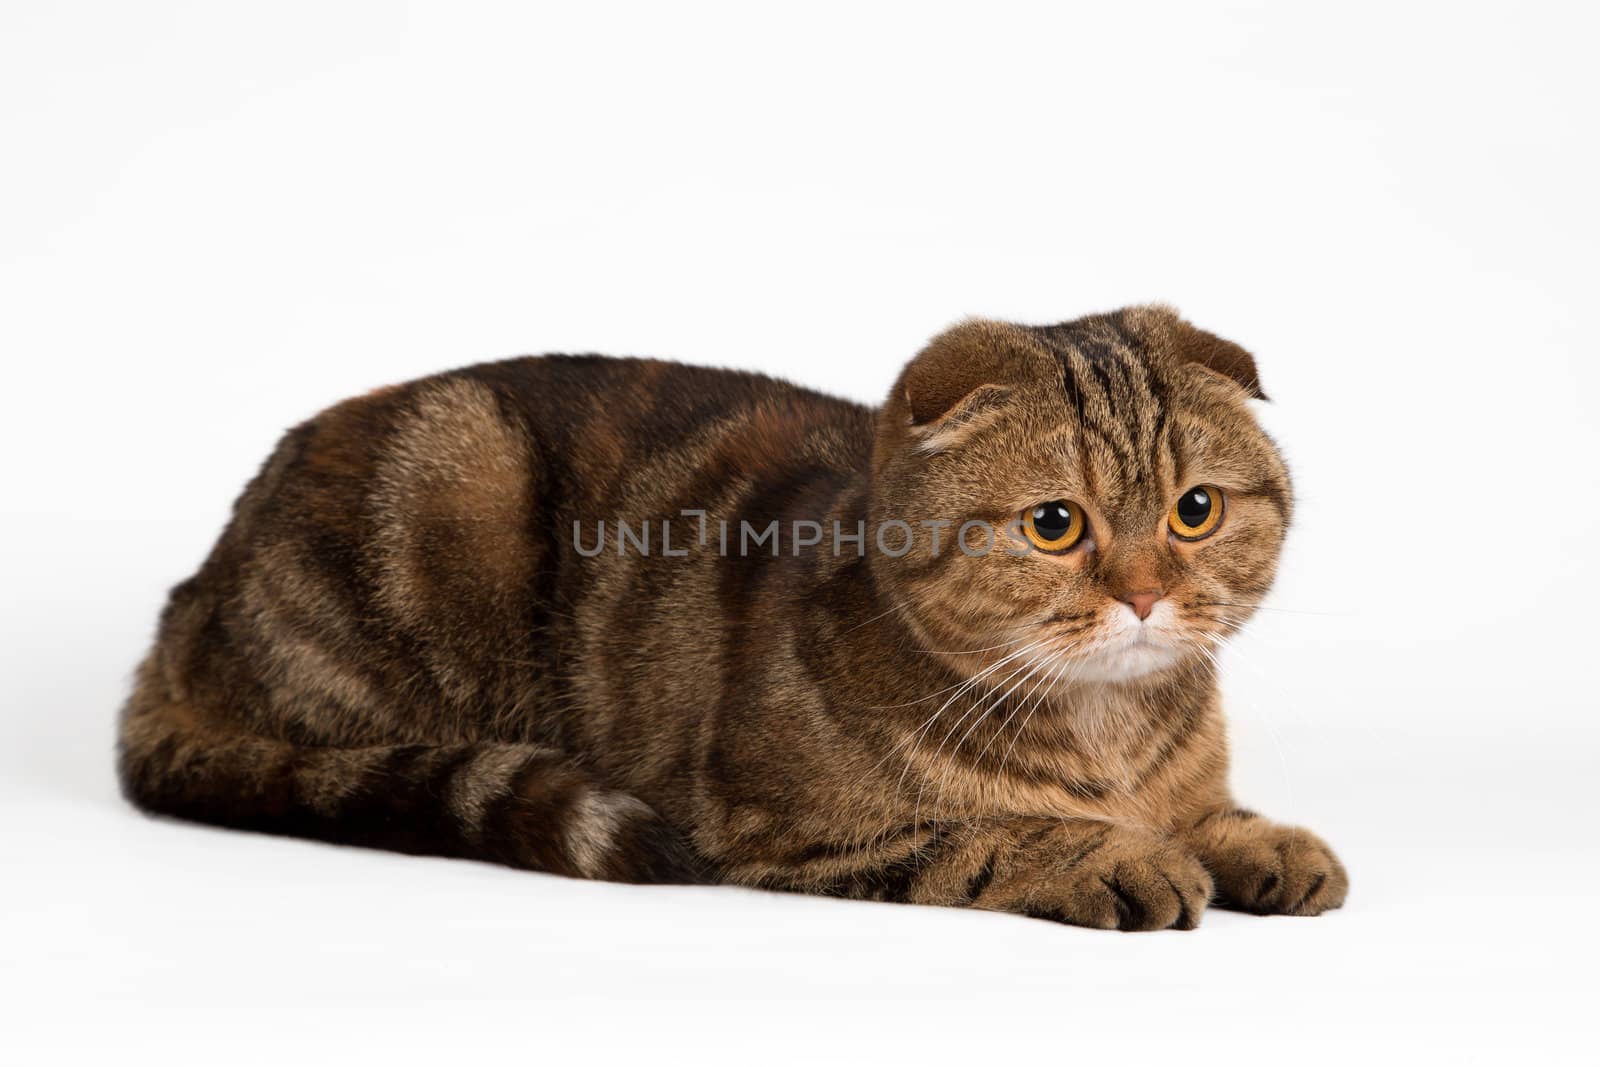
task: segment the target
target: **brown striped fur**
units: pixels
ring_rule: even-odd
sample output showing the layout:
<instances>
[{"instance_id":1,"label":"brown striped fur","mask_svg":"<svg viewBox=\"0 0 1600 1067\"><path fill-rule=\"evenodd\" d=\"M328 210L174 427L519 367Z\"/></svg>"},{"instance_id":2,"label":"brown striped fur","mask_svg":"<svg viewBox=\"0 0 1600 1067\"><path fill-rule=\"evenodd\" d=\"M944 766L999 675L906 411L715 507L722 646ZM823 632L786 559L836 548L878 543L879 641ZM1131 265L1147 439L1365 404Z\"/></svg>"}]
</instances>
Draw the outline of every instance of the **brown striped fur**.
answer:
<instances>
[{"instance_id":1,"label":"brown striped fur","mask_svg":"<svg viewBox=\"0 0 1600 1067\"><path fill-rule=\"evenodd\" d=\"M1118 929L1192 928L1211 899L1251 911L1315 914L1343 902L1345 872L1319 839L1238 810L1227 789L1225 738L1210 649L1238 629L1270 586L1292 501L1286 468L1245 403L1262 392L1249 354L1153 306L1038 329L974 320L935 338L876 411L762 377L645 360L550 356L475 366L346 401L291 431L236 503L234 517L197 575L175 588L123 716L119 764L126 794L144 809L208 822L611 880L727 882L850 897L980 907ZM1060 556L953 552L956 527L972 518L1003 526L1036 502L1067 497L1089 513L1094 547ZM717 520L867 524L868 549L720 555ZM1127 590L1165 589L1172 640L1160 654L1112 647ZM1188 544L1165 534L1174 496L1200 481L1226 488L1227 518L1212 539ZM654 551L580 555L572 529L652 519ZM894 558L871 547L873 529L896 518L911 524L914 550ZM713 533L702 546L681 509L704 509ZM671 516L676 557L660 554L660 520ZM934 555L929 519L951 520Z\"/></svg>"}]
</instances>

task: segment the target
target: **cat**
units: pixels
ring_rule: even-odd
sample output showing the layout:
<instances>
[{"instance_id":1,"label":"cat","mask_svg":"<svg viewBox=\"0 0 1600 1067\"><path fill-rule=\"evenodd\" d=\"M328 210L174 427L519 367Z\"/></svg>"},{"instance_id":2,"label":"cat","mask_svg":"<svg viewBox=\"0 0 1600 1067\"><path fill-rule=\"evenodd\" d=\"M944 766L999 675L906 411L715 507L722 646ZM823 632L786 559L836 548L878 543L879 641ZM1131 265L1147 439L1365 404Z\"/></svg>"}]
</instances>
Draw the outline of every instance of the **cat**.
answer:
<instances>
[{"instance_id":1,"label":"cat","mask_svg":"<svg viewBox=\"0 0 1600 1067\"><path fill-rule=\"evenodd\" d=\"M236 503L231 520L197 574L174 588L120 721L119 772L126 797L146 811L228 826L411 852L473 858L569 876L641 883L713 883L1000 911L1105 929L1193 929L1210 903L1257 913L1314 915L1343 904L1348 876L1321 839L1239 808L1230 794L1214 651L1250 616L1271 585L1292 506L1287 466L1248 406L1264 396L1251 355L1156 305L1037 328L971 319L934 338L907 366L878 410L765 377L641 359L546 355L478 365L346 400L288 432Z\"/></svg>"}]
</instances>

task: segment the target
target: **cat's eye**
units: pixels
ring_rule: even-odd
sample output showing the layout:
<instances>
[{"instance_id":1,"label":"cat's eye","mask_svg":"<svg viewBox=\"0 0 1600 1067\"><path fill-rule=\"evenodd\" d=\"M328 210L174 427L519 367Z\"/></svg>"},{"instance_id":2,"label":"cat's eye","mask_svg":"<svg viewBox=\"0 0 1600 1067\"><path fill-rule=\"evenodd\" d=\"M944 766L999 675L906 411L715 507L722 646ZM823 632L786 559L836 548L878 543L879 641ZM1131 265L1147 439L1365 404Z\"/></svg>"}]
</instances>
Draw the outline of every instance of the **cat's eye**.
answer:
<instances>
[{"instance_id":1,"label":"cat's eye","mask_svg":"<svg viewBox=\"0 0 1600 1067\"><path fill-rule=\"evenodd\" d=\"M1173 534L1183 540L1194 541L1210 536L1219 526L1223 517L1225 507L1223 492L1215 486L1199 485L1188 490L1179 497L1169 515L1169 526Z\"/></svg>"},{"instance_id":2,"label":"cat's eye","mask_svg":"<svg viewBox=\"0 0 1600 1067\"><path fill-rule=\"evenodd\" d=\"M1022 529L1029 542L1036 548L1048 552L1064 552L1075 546L1082 538L1087 527L1083 509L1075 503L1063 499L1040 503L1022 514Z\"/></svg>"}]
</instances>

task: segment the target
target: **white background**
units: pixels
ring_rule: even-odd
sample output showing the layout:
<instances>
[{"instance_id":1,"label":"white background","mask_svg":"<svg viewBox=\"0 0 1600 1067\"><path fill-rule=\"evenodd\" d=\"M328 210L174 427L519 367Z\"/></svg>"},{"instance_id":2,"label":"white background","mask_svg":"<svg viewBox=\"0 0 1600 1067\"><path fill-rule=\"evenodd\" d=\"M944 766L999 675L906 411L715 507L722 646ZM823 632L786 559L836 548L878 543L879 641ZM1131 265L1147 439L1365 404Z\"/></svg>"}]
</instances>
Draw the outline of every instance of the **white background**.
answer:
<instances>
[{"instance_id":1,"label":"white background","mask_svg":"<svg viewBox=\"0 0 1600 1067\"><path fill-rule=\"evenodd\" d=\"M380 1051L390 1062L667 1062L1154 1061L1502 1061L1516 1049L1569 1061L1591 1055L1600 852L1595 831L1596 386L1597 84L1587 4L1509 4L615 5L8 3L0 11L0 352L4 362L0 736L0 1056L14 1062L332 1062ZM1213 911L1195 934L1111 935L998 916L700 889L637 889L217 831L137 817L118 799L112 773L113 718L167 588L197 567L240 488L284 428L343 396L462 363L535 350L631 352L761 370L874 403L925 338L967 313L1043 322L1158 298L1255 351L1274 402L1262 412L1295 468L1301 505L1276 598L1227 658L1238 795L1252 807L1315 827L1340 849L1354 877L1348 907L1320 920L1260 919Z\"/></svg>"}]
</instances>

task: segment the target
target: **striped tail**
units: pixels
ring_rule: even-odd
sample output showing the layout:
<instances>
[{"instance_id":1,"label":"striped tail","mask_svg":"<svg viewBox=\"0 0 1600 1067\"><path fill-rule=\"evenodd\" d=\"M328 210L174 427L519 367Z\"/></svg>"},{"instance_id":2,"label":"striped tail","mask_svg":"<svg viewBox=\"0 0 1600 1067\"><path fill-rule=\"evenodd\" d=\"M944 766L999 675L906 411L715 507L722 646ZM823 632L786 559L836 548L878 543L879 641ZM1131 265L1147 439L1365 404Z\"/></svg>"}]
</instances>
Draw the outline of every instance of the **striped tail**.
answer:
<instances>
[{"instance_id":1,"label":"striped tail","mask_svg":"<svg viewBox=\"0 0 1600 1067\"><path fill-rule=\"evenodd\" d=\"M682 836L641 799L608 788L554 749L528 744L483 743L430 746L413 744L346 748L301 746L220 723L181 703L142 704L138 692L123 716L118 770L126 797L145 811L219 825L413 853L472 858L575 877L638 883L697 883L712 880Z\"/></svg>"}]
</instances>

